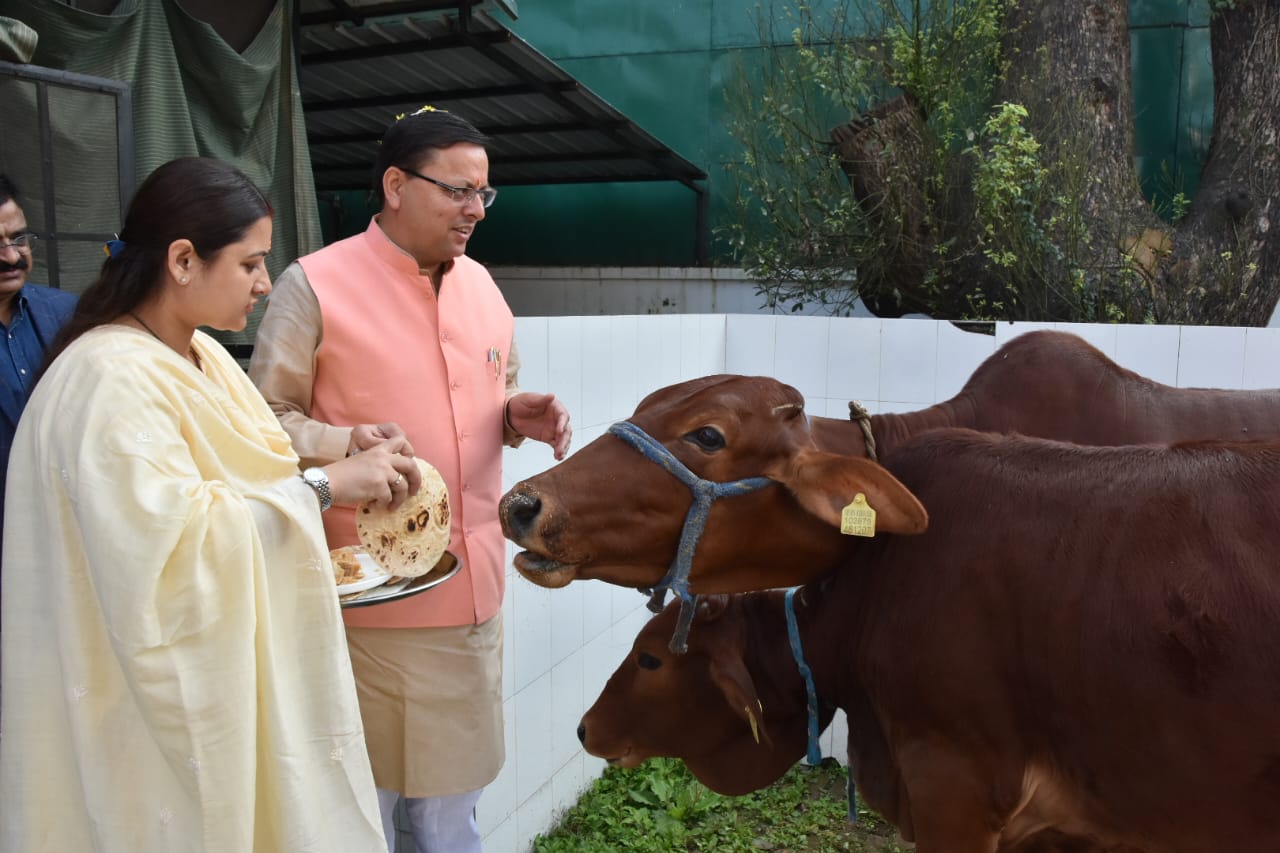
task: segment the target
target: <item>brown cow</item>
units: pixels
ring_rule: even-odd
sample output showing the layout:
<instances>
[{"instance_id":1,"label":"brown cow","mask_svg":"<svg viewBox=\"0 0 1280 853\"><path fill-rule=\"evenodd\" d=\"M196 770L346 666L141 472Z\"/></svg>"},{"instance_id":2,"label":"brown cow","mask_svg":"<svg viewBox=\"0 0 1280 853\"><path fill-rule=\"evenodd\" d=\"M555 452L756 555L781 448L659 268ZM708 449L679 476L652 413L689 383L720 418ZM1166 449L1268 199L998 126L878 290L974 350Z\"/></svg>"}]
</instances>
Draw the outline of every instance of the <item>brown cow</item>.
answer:
<instances>
[{"instance_id":1,"label":"brown cow","mask_svg":"<svg viewBox=\"0 0 1280 853\"><path fill-rule=\"evenodd\" d=\"M837 558L839 546L806 564L793 560L776 537L732 535L734 519L751 519L750 530L772 529L772 520L796 506L792 493L806 493L797 478L820 473L829 458L866 455L861 430L849 422L802 416L803 398L795 389L767 377L711 376L664 388L645 397L631 419L698 476L714 482L764 476L777 486L714 501L707 515L705 536L688 551L692 559L691 592L733 592L790 585L814 579ZM1280 393L1171 388L1119 367L1078 337L1058 332L1035 332L1015 338L985 361L955 398L912 414L872 416L870 426L882 455L921 431L950 426L1026 434L1087 444L1126 444L1212 438L1280 438ZM614 436L606 434L547 472L517 484L504 498L499 511L505 535L527 550L516 557L515 566L525 578L547 587L559 587L576 578L596 578L627 586L650 587L661 582L679 549L681 518L690 505L690 490ZM867 494L882 531L921 530L926 520L918 505L886 484L885 491ZM797 524L818 539L823 522L805 515ZM854 497L850 492L827 508L810 507L818 514L837 512Z\"/></svg>"},{"instance_id":2,"label":"brown cow","mask_svg":"<svg viewBox=\"0 0 1280 853\"><path fill-rule=\"evenodd\" d=\"M1280 461L1280 443L1191 444L1168 447L1093 448L959 430L924 433L885 458L884 464L931 512L932 523L923 535L844 539L842 562L855 564L802 588L796 598L797 624L827 722L835 706L848 716L850 765L862 796L926 853L973 853L1010 850L1044 830L1160 853L1280 850ZM629 767L652 755L679 755L710 788L734 794L770 783L805 752L806 692L788 648L782 592L764 592L702 600L685 656L666 649L676 613L674 605L648 625L583 722L580 734L588 751ZM832 548L797 517L818 498L802 495L769 526L794 563L823 562ZM847 459L805 481L803 488L825 491L821 477L848 489L866 463ZM752 539L751 521L726 517L726 534ZM831 527L822 538L841 540Z\"/></svg>"}]
</instances>

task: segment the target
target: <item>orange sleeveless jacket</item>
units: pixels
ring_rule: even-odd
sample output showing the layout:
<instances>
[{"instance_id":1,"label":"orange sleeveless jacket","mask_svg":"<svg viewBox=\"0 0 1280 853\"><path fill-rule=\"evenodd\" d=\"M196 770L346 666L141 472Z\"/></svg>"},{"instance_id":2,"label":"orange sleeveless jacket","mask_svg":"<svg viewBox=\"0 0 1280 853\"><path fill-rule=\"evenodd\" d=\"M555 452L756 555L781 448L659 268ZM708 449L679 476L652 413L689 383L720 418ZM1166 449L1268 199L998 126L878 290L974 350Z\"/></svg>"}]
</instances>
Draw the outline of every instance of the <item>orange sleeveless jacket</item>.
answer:
<instances>
[{"instance_id":1,"label":"orange sleeveless jacket","mask_svg":"<svg viewBox=\"0 0 1280 853\"><path fill-rule=\"evenodd\" d=\"M365 232L327 247L299 260L319 302L323 323L322 342L317 352L311 418L340 426L394 421L403 427L416 453L439 470L449 490L452 520L449 550L461 559L462 571L439 587L401 601L344 611L346 625L362 627L432 627L483 623L499 611L504 590L506 562L497 509L500 497L506 360L514 329L514 316L485 268L463 255L455 260L444 276L438 298L428 275L420 274L415 260L398 249L373 221ZM330 547L356 543L353 509L335 506L323 516Z\"/></svg>"}]
</instances>

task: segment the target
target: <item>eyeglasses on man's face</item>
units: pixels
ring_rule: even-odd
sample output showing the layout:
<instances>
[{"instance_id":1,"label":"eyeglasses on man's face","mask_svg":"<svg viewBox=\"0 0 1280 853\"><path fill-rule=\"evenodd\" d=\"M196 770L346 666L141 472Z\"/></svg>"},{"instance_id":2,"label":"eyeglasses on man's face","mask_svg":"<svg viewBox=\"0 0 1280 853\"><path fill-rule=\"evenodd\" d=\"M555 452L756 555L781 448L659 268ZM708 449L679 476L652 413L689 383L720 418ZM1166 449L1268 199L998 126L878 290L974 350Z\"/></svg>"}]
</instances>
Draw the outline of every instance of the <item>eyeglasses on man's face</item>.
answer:
<instances>
[{"instance_id":1,"label":"eyeglasses on man's face","mask_svg":"<svg viewBox=\"0 0 1280 853\"><path fill-rule=\"evenodd\" d=\"M24 233L15 237L9 242L0 242L0 252L5 251L11 248L18 250L19 252L30 249L38 238L34 233Z\"/></svg>"},{"instance_id":2,"label":"eyeglasses on man's face","mask_svg":"<svg viewBox=\"0 0 1280 853\"><path fill-rule=\"evenodd\" d=\"M497 190L491 187L478 188L458 187L450 185L429 177L407 167L398 167L404 172L412 176L436 185L448 193L452 201L464 206L471 203L474 199L479 198L484 208L490 207L497 195Z\"/></svg>"}]
</instances>

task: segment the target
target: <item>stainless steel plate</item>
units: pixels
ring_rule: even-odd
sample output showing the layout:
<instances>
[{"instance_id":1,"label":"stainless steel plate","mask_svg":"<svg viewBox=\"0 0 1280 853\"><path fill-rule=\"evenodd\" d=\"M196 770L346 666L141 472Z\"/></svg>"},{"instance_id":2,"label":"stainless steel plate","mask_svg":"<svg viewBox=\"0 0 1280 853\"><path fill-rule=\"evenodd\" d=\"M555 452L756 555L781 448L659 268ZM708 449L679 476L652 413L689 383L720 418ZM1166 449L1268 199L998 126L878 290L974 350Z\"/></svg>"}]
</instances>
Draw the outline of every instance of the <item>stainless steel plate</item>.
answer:
<instances>
[{"instance_id":1,"label":"stainless steel plate","mask_svg":"<svg viewBox=\"0 0 1280 853\"><path fill-rule=\"evenodd\" d=\"M461 561L450 552L446 551L433 569L426 574L413 578L394 579L388 583L363 591L340 597L341 608L362 607L413 596L426 591L453 577L461 568Z\"/></svg>"}]
</instances>

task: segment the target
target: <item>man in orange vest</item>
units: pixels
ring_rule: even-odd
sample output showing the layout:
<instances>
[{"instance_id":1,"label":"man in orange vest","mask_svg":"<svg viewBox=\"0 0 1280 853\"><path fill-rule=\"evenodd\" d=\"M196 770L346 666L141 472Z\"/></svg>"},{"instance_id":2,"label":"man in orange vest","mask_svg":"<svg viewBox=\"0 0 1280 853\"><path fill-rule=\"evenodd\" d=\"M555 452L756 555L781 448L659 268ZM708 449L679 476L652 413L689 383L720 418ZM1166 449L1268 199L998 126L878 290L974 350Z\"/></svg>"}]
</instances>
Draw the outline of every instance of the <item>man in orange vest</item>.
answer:
<instances>
[{"instance_id":1,"label":"man in orange vest","mask_svg":"<svg viewBox=\"0 0 1280 853\"><path fill-rule=\"evenodd\" d=\"M468 240L497 194L488 182L487 137L457 115L427 107L391 124L381 142L374 186L384 205L364 232L299 259L280 275L258 334L249 372L290 435L304 468L319 466L403 432L415 452L439 470L449 490L452 514L449 550L462 561L456 577L421 595L345 612L348 642L389 849L396 850L391 815L403 795L418 853L471 853L481 848L473 810L484 786L495 778L503 763L501 605L507 567L499 517L502 445L517 446L525 436L546 442L562 460L571 438L568 410L554 395L519 391L512 313L487 271L464 254ZM330 548L356 543L353 507L334 507L323 515Z\"/></svg>"}]
</instances>

